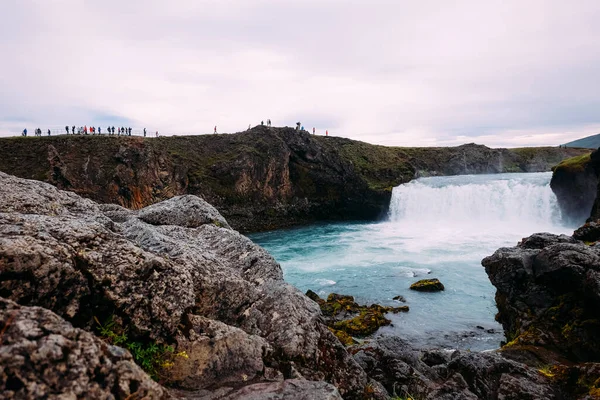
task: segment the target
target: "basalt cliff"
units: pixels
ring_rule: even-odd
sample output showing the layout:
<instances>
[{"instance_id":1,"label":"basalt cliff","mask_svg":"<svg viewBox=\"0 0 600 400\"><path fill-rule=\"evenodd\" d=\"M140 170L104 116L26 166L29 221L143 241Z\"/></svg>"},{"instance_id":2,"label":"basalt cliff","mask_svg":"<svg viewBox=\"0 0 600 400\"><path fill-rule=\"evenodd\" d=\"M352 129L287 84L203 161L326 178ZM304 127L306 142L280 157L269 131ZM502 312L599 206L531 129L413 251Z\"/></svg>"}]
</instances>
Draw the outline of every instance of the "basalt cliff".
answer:
<instances>
[{"instance_id":1,"label":"basalt cliff","mask_svg":"<svg viewBox=\"0 0 600 400\"><path fill-rule=\"evenodd\" d=\"M283 280L281 268L268 253L231 228L227 220L211 205L196 195L177 196L135 211L113 204L101 204L43 182L17 178L0 172L0 397L10 399L243 399L387 399L391 398L444 399L591 399L600 397L600 348L597 341L600 330L600 247L580 235L598 235L590 226L570 237L536 233L515 247L500 249L482 262L497 292L498 317L510 342L497 352L482 353L414 348L400 337L378 337L344 347L325 322L337 313L335 304L304 295ZM327 300L345 302L344 314L393 311L373 305L366 311L343 296Z\"/></svg>"},{"instance_id":2,"label":"basalt cliff","mask_svg":"<svg viewBox=\"0 0 600 400\"><path fill-rule=\"evenodd\" d=\"M102 203L112 203L136 210L179 195L190 194L201 196L218 210L235 229L244 232L272 229L319 220L372 220L386 214L393 187L419 176L515 172L549 171L551 167L566 158L583 154L588 150L552 148L494 149L472 144L445 148L407 148L378 146L343 138L315 136L289 128L258 127L236 134L151 138L104 136L73 136L0 138L0 171L24 178L43 181Z\"/></svg>"},{"instance_id":3,"label":"basalt cliff","mask_svg":"<svg viewBox=\"0 0 600 400\"><path fill-rule=\"evenodd\" d=\"M590 154L573 157L565 160L553 168L553 174L551 182L551 187L557 197L564 218L570 222L580 223L586 220L593 222L600 219L600 196L598 196L600 188L600 152L597 149Z\"/></svg>"}]
</instances>

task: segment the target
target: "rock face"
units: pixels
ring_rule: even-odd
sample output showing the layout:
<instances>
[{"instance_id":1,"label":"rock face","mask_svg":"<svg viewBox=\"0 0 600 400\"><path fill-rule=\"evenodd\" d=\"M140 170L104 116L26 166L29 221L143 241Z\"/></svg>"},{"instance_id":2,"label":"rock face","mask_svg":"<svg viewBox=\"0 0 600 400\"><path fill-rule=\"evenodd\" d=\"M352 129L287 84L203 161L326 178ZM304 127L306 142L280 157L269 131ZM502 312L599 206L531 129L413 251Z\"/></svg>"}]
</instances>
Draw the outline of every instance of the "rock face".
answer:
<instances>
[{"instance_id":1,"label":"rock face","mask_svg":"<svg viewBox=\"0 0 600 400\"><path fill-rule=\"evenodd\" d=\"M551 187L556 196L564 218L569 222L579 224L584 221L592 215L599 214L592 219L597 219L600 215L596 210L598 207L594 205L597 195L598 179L600 172L600 153L596 150L590 155L584 155L565 160L553 168L553 174L551 182Z\"/></svg>"},{"instance_id":2,"label":"rock face","mask_svg":"<svg viewBox=\"0 0 600 400\"><path fill-rule=\"evenodd\" d=\"M386 214L393 187L419 176L479 173L546 171L565 158L581 154L583 150L554 148L494 149L472 144L449 148L404 148L377 146L342 138L314 136L288 128L269 128L260 126L239 134L150 138L102 136L65 136L34 138L0 138L0 170L19 177L44 181L102 203L114 203L130 209L139 209L175 196L189 194L200 196L215 207L235 229L243 232L272 229L318 220L375 219Z\"/></svg>"},{"instance_id":3,"label":"rock face","mask_svg":"<svg viewBox=\"0 0 600 400\"><path fill-rule=\"evenodd\" d=\"M51 394L53 398L70 399L84 398L105 399L129 399L133 398L166 399L172 398L165 389L151 379L133 360L129 352L118 347L109 345L87 332L76 328L53 313L40 307L22 307L13 302L0 298L0 397L4 399L45 399Z\"/></svg>"},{"instance_id":4,"label":"rock face","mask_svg":"<svg viewBox=\"0 0 600 400\"><path fill-rule=\"evenodd\" d=\"M507 359L496 353L463 353L459 351L427 350L418 350L398 337L383 337L354 349L356 359L372 378L382 383L389 393L394 393L401 398L415 398L432 400L523 399L562 399L560 389L553 384L551 380L534 369Z\"/></svg>"},{"instance_id":5,"label":"rock face","mask_svg":"<svg viewBox=\"0 0 600 400\"><path fill-rule=\"evenodd\" d=\"M175 357L173 367L161 372L168 381L186 391L234 389L251 384L294 379L324 380L335 385L345 398L359 398L368 380L365 374L323 322L317 304L283 281L281 268L268 253L229 227L226 221L209 205L191 196L176 197L138 211L131 211L115 206L99 206L94 202L44 183L19 179L0 172L0 186L4 192L0 199L0 295L25 306L41 306L54 312L78 328L97 333L99 324L109 319L127 331L128 338L143 343L167 344L176 347L176 352L186 351L188 357ZM292 386L267 386L259 390L287 391ZM335 399L335 391L326 388Z\"/></svg>"},{"instance_id":6,"label":"rock face","mask_svg":"<svg viewBox=\"0 0 600 400\"><path fill-rule=\"evenodd\" d=\"M596 338L600 337L600 247L589 246L571 237L546 234L535 234L525 239L517 247L500 249L482 261L493 285L497 288L496 300L499 311L497 319L503 326L508 338L513 344L539 346L551 350L572 361L600 361L600 343Z\"/></svg>"}]
</instances>

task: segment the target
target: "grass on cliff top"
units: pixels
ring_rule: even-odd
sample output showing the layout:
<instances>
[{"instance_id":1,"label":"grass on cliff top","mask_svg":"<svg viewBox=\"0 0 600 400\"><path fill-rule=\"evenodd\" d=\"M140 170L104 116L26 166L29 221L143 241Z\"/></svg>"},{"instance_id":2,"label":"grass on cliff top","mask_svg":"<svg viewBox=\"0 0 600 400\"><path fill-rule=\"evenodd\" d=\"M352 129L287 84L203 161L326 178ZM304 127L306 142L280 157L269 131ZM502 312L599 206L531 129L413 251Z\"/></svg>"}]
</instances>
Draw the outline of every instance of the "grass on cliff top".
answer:
<instances>
[{"instance_id":1,"label":"grass on cliff top","mask_svg":"<svg viewBox=\"0 0 600 400\"><path fill-rule=\"evenodd\" d=\"M586 154L570 158L563 161L553 168L553 171L560 170L565 170L571 172L582 172L590 161L591 159L591 153Z\"/></svg>"}]
</instances>

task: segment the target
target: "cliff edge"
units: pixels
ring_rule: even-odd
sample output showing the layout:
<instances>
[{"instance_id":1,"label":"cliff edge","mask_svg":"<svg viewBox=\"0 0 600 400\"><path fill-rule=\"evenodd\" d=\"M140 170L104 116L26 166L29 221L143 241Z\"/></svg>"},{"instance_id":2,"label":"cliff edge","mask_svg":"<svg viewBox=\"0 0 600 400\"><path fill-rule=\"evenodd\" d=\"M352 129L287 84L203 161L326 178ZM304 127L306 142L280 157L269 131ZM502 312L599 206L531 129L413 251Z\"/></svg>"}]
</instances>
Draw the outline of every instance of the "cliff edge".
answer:
<instances>
[{"instance_id":1,"label":"cliff edge","mask_svg":"<svg viewBox=\"0 0 600 400\"><path fill-rule=\"evenodd\" d=\"M102 203L114 203L130 209L138 209L178 195L189 194L198 195L216 207L235 229L245 232L273 229L320 220L373 220L386 215L393 187L419 176L544 171L566 158L581 154L586 150L552 148L494 149L472 144L445 148L406 148L378 146L343 138L315 136L289 128L258 127L236 134L150 138L105 136L16 137L0 139L0 171L24 178L43 181Z\"/></svg>"}]
</instances>

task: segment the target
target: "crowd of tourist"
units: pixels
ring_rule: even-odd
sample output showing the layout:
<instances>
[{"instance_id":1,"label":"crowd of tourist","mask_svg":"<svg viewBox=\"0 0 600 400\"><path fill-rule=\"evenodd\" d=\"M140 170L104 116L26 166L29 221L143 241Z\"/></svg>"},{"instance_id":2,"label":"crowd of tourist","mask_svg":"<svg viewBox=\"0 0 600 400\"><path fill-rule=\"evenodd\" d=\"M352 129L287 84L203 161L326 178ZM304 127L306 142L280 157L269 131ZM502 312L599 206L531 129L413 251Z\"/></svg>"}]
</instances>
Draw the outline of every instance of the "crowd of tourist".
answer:
<instances>
[{"instance_id":1,"label":"crowd of tourist","mask_svg":"<svg viewBox=\"0 0 600 400\"><path fill-rule=\"evenodd\" d=\"M87 126L87 125L76 127L75 125L71 126L64 126L64 132L68 135L100 135L104 134L122 136L132 136L132 127L123 127L108 126L104 129L99 126ZM295 129L299 131L306 131L304 126L299 122L297 121ZM38 127L34 132L34 136L42 136L42 130ZM272 126L271 120L267 118L266 123L267 128ZM147 131L144 127L142 132L138 131L140 134L141 132L145 138L147 135ZM28 135L27 129L24 129L21 135L25 137ZM47 136L51 136L52 132L49 128L47 131ZM312 132L313 136L316 132L316 128L312 127ZM60 130L55 130L54 134L61 134ZM214 128L214 134L217 134L217 125ZM154 135L159 138L159 133L157 130ZM260 124L261 126L265 125L264 119ZM251 124L248 124L248 130L251 130ZM328 131L326 130L324 135L328 136Z\"/></svg>"}]
</instances>

